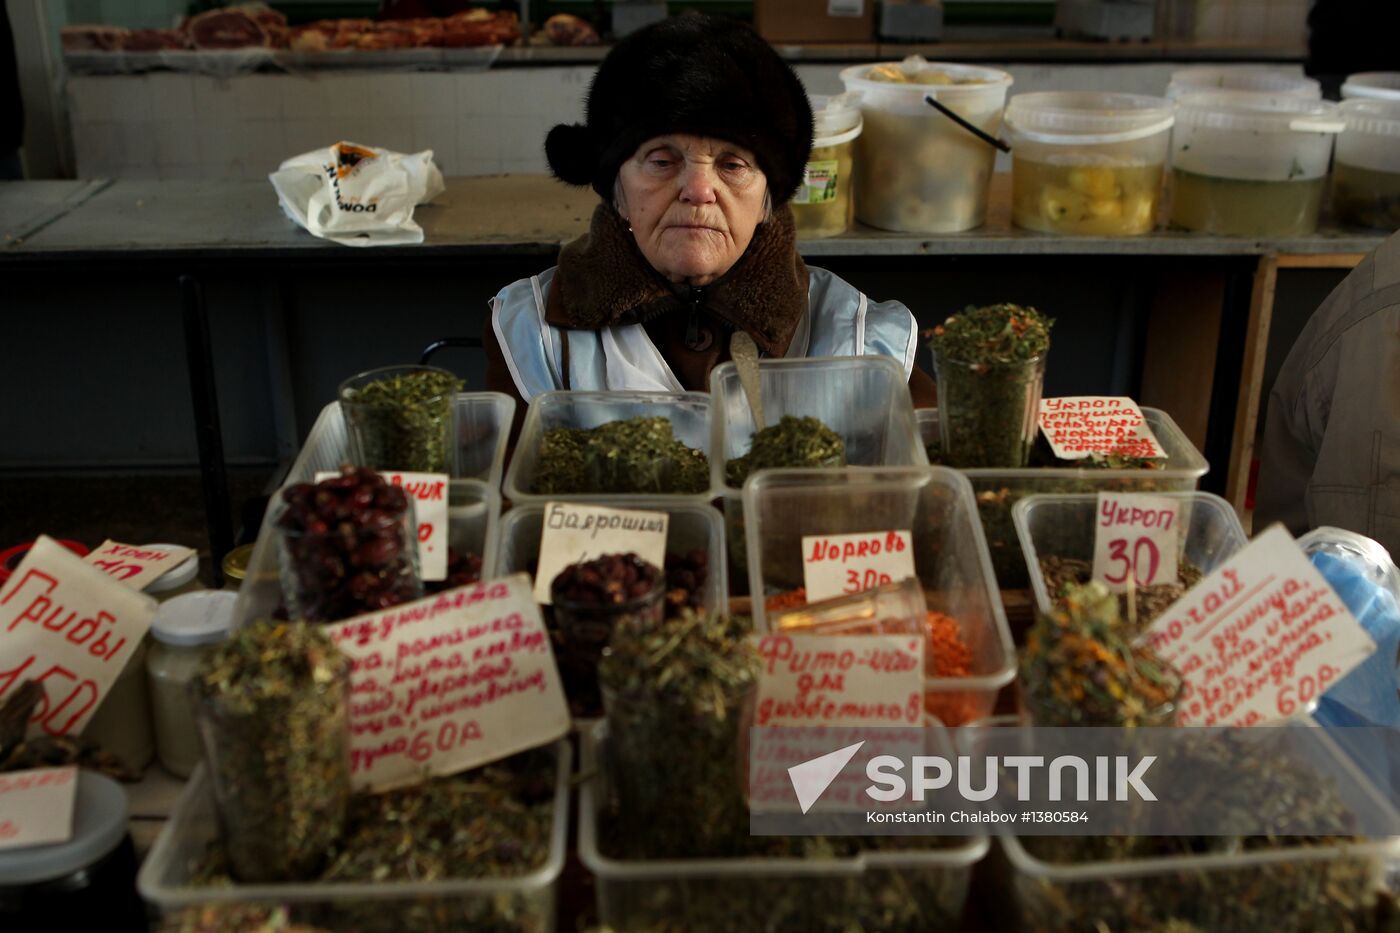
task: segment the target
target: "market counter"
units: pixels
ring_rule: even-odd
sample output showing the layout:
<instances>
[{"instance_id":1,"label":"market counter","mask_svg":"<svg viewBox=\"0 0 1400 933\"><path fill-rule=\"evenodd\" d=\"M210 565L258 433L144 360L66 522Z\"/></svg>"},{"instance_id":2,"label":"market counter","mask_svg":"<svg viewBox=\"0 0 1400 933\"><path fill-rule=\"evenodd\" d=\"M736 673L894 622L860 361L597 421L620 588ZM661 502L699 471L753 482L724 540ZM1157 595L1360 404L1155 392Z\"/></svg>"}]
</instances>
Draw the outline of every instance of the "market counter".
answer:
<instances>
[{"instance_id":1,"label":"market counter","mask_svg":"<svg viewBox=\"0 0 1400 933\"><path fill-rule=\"evenodd\" d=\"M1113 363L1116 380L1139 388L1139 402L1167 410L1215 467L1206 482L1243 511L1264 382L1264 365L1279 269L1297 268L1348 269L1383 241L1378 233L1325 229L1314 235L1276 240L1207 236L1167 231L1129 238L1051 236L1015 229L1010 222L1010 176L994 179L988 223L977 230L951 235L903 235L859 227L840 237L800 243L802 254L854 280L857 265L872 295L904 299L927 326L950 305L950 271L976 279L965 291L990 301L985 285L989 268L1000 279L1016 284L1022 270L1051 268L1066 278L1066 286L1119 275L1147 305L1144 334L1120 333ZM283 216L268 182L193 182L87 181L0 184L0 267L48 275L69 266L113 266L172 282L224 275L284 282L307 270L344 270L410 282L427 270L457 270L473 262L501 283L506 260L546 267L561 245L586 230L597 195L536 174L448 179L445 194L415 213L426 234L423 245L368 249L341 247L312 237ZM1060 293L1035 301L1062 310L1077 307ZM289 382L285 371L273 374L274 398ZM192 372L201 367L197 338L190 343ZM211 419L196 411L205 431ZM937 274L937 292L925 283Z\"/></svg>"}]
</instances>

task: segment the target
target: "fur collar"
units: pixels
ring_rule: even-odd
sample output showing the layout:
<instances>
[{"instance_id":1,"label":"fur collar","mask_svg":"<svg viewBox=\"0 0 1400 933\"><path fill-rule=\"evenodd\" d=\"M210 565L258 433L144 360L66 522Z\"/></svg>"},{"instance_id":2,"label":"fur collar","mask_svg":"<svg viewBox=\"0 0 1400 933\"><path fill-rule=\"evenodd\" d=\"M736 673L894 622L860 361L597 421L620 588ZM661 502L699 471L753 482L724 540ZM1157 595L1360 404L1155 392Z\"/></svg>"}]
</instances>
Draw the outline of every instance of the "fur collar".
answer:
<instances>
[{"instance_id":1,"label":"fur collar","mask_svg":"<svg viewBox=\"0 0 1400 933\"><path fill-rule=\"evenodd\" d=\"M644 322L661 314L688 309L684 287L679 290L647 264L625 222L609 204L600 204L593 214L589 232L564 246L547 298L546 319L550 325L572 329L595 330L606 326ZM703 310L728 324L749 333L761 349L771 356L782 356L808 304L808 270L795 248L795 229L790 209L786 205L776 210L771 220L759 226L746 252L726 274L703 290Z\"/></svg>"}]
</instances>

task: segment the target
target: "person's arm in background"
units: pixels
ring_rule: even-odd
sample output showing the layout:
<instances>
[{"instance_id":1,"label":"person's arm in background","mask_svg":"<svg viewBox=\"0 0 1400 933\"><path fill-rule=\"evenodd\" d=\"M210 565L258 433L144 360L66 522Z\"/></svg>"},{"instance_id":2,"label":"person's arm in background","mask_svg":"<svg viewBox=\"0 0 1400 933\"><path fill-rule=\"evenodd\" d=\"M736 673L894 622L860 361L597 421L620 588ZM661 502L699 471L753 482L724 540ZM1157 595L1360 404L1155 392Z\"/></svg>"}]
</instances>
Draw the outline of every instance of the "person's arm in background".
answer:
<instances>
[{"instance_id":1,"label":"person's arm in background","mask_svg":"<svg viewBox=\"0 0 1400 933\"><path fill-rule=\"evenodd\" d=\"M916 362L909 380L909 388L914 408L933 408L937 406L937 399L936 384L932 376L920 368Z\"/></svg>"}]
</instances>

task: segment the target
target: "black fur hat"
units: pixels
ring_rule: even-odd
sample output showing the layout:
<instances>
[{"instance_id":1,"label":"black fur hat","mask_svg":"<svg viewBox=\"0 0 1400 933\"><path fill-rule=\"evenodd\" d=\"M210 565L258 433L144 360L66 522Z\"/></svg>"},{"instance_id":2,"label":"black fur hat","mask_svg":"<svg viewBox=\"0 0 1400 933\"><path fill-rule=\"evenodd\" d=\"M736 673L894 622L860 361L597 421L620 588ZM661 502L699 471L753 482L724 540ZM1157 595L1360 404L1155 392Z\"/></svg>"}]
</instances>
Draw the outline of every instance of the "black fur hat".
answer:
<instances>
[{"instance_id":1,"label":"black fur hat","mask_svg":"<svg viewBox=\"0 0 1400 933\"><path fill-rule=\"evenodd\" d=\"M627 36L605 57L591 84L586 107L587 124L559 124L551 129L544 145L553 174L566 183L593 186L604 199L611 199L618 169L646 139L669 133L687 133L724 139L751 150L766 176L774 207L786 202L801 184L813 137L812 113L805 89L792 69L750 28L740 22L697 14L687 14L667 19Z\"/></svg>"}]
</instances>

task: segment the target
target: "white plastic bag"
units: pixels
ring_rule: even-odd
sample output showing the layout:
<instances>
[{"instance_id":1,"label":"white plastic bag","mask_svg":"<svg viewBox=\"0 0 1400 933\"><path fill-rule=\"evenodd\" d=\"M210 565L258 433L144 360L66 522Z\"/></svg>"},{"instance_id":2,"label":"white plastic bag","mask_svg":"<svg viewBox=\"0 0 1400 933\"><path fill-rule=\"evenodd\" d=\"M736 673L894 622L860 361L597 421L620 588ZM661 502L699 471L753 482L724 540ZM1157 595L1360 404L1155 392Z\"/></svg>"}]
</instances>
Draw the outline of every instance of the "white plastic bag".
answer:
<instances>
[{"instance_id":1,"label":"white plastic bag","mask_svg":"<svg viewBox=\"0 0 1400 933\"><path fill-rule=\"evenodd\" d=\"M312 151L284 161L276 172L269 176L285 214L313 234L344 245L361 246L416 244L424 240L423 230L412 218L416 205L432 200L445 189L440 171L432 161L432 150L406 154L341 141L328 148Z\"/></svg>"}]
</instances>

